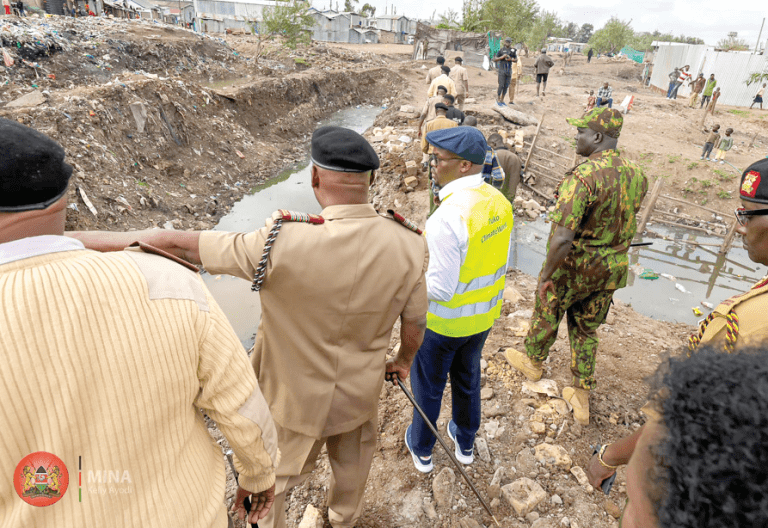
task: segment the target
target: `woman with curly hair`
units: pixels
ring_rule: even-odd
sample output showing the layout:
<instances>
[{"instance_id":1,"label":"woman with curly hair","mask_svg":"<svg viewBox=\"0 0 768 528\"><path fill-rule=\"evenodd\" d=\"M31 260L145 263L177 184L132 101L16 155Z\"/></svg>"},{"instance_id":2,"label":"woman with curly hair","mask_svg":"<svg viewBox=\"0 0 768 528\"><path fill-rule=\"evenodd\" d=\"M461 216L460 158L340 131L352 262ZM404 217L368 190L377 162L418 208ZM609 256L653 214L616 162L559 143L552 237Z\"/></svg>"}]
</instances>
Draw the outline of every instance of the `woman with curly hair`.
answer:
<instances>
[{"instance_id":1,"label":"woman with curly hair","mask_svg":"<svg viewBox=\"0 0 768 528\"><path fill-rule=\"evenodd\" d=\"M620 522L620 528L761 528L768 525L768 375L768 346L764 345L727 355L714 348L705 348L690 357L673 358L662 364L658 399L654 402L659 416L650 420L641 431L626 471L627 503Z\"/></svg>"}]
</instances>

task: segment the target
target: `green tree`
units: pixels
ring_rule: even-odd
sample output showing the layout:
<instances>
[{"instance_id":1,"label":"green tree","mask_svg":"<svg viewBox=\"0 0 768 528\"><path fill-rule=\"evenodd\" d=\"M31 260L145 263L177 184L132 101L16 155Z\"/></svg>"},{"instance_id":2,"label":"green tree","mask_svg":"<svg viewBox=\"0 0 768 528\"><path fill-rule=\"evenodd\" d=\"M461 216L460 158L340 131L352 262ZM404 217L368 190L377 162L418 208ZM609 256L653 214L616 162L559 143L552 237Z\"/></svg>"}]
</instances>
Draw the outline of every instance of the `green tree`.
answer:
<instances>
[{"instance_id":1,"label":"green tree","mask_svg":"<svg viewBox=\"0 0 768 528\"><path fill-rule=\"evenodd\" d=\"M729 37L719 40L715 47L717 48L729 51L745 51L749 49L749 46L746 40L738 38L736 33L732 33L727 36Z\"/></svg>"},{"instance_id":2,"label":"green tree","mask_svg":"<svg viewBox=\"0 0 768 528\"><path fill-rule=\"evenodd\" d=\"M579 26L571 21L563 26L562 36L571 40L575 40L579 33Z\"/></svg>"},{"instance_id":3,"label":"green tree","mask_svg":"<svg viewBox=\"0 0 768 528\"><path fill-rule=\"evenodd\" d=\"M561 29L561 24L559 19L554 11L548 11L542 10L535 18L534 22L529 29L525 40L531 49L539 49L545 46L549 37L554 36L559 36Z\"/></svg>"},{"instance_id":4,"label":"green tree","mask_svg":"<svg viewBox=\"0 0 768 528\"><path fill-rule=\"evenodd\" d=\"M313 17L308 14L309 2L305 0L288 0L275 6L265 7L262 13L262 21L258 22L251 20L247 21L253 33L257 34L257 43L256 60L260 57L263 51L263 44L277 35L285 37L287 46L293 49L300 43L311 43L311 36L310 29L314 23Z\"/></svg>"},{"instance_id":5,"label":"green tree","mask_svg":"<svg viewBox=\"0 0 768 528\"><path fill-rule=\"evenodd\" d=\"M369 17L374 16L377 8L368 3L365 3L362 8L360 12L361 15L365 17Z\"/></svg>"},{"instance_id":6,"label":"green tree","mask_svg":"<svg viewBox=\"0 0 768 528\"><path fill-rule=\"evenodd\" d=\"M589 40L590 47L601 53L617 53L635 36L629 22L625 22L613 16L603 28L595 32Z\"/></svg>"},{"instance_id":7,"label":"green tree","mask_svg":"<svg viewBox=\"0 0 768 528\"><path fill-rule=\"evenodd\" d=\"M458 21L459 13L454 10L449 8L446 12L440 15L440 21L437 26L438 28L451 29L461 29Z\"/></svg>"},{"instance_id":8,"label":"green tree","mask_svg":"<svg viewBox=\"0 0 768 528\"><path fill-rule=\"evenodd\" d=\"M536 0L484 0L481 11L481 19L487 21L484 29L490 29L502 32L504 37L511 37L514 42L523 42L534 22L539 9Z\"/></svg>"},{"instance_id":9,"label":"green tree","mask_svg":"<svg viewBox=\"0 0 768 528\"><path fill-rule=\"evenodd\" d=\"M594 25L586 23L581 26L575 41L582 43L587 43L591 37L594 31Z\"/></svg>"},{"instance_id":10,"label":"green tree","mask_svg":"<svg viewBox=\"0 0 768 528\"><path fill-rule=\"evenodd\" d=\"M345 0L344 9L345 12L348 12L355 13L355 8L354 4L358 4L360 0Z\"/></svg>"},{"instance_id":11,"label":"green tree","mask_svg":"<svg viewBox=\"0 0 768 528\"><path fill-rule=\"evenodd\" d=\"M487 27L488 21L481 18L482 6L482 0L463 0L462 11L462 31L469 32L483 32L487 31Z\"/></svg>"}]
</instances>

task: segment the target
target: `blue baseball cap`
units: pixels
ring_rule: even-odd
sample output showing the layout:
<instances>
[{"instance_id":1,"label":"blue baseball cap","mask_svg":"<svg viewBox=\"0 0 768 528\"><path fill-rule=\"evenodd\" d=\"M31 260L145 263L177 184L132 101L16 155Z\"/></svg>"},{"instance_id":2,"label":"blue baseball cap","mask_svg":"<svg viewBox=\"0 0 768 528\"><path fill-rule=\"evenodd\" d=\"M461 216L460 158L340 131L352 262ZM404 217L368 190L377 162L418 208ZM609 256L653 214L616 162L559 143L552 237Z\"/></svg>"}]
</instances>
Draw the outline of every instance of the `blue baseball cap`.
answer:
<instances>
[{"instance_id":1,"label":"blue baseball cap","mask_svg":"<svg viewBox=\"0 0 768 528\"><path fill-rule=\"evenodd\" d=\"M451 152L464 159L470 161L474 164L484 164L488 147L484 136L477 128L468 126L460 126L456 127L437 130L427 133L426 138L427 142L436 147L444 149Z\"/></svg>"}]
</instances>

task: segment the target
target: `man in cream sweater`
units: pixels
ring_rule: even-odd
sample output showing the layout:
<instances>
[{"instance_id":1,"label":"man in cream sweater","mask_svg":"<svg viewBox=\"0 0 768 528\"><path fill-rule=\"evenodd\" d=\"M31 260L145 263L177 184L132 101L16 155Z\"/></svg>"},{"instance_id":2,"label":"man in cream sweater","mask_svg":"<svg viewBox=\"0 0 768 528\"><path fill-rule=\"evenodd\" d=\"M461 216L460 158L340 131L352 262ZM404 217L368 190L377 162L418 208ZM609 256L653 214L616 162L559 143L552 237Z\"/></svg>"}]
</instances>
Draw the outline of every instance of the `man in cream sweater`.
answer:
<instances>
[{"instance_id":1,"label":"man in cream sweater","mask_svg":"<svg viewBox=\"0 0 768 528\"><path fill-rule=\"evenodd\" d=\"M275 469L279 462L276 429L247 356L228 321L196 273L146 247L106 254L86 250L80 242L63 236L67 205L67 187L73 169L64 162L64 150L49 138L16 122L0 119L0 316L0 389L3 457L0 466L0 527L75 526L224 528L231 524L225 508L225 467L221 450L209 435L201 409L218 424L234 452L240 487L234 509L244 518L244 498L252 494L251 523L266 515L274 499Z\"/></svg>"}]
</instances>

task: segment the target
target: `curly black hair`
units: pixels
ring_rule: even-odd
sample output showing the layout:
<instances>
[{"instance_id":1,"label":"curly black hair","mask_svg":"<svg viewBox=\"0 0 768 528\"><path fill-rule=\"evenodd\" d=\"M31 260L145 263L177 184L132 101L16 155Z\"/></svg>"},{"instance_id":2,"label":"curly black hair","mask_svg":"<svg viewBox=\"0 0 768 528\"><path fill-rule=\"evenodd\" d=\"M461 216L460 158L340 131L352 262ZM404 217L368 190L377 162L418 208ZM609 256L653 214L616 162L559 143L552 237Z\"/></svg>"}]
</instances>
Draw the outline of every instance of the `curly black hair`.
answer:
<instances>
[{"instance_id":1,"label":"curly black hair","mask_svg":"<svg viewBox=\"0 0 768 528\"><path fill-rule=\"evenodd\" d=\"M663 528L763 528L768 526L768 343L758 348L743 349L734 354L725 354L714 348L703 348L689 358L683 357L671 358L662 365L662 391L664 395L661 406L665 436L654 449L658 466L650 470L649 475L656 483L655 495L662 499L656 503L659 525Z\"/></svg>"}]
</instances>

